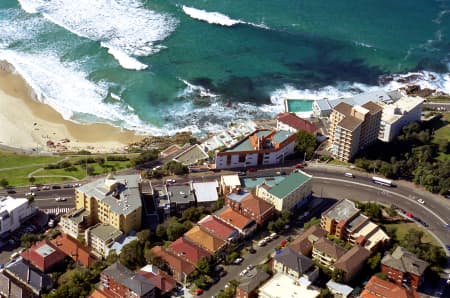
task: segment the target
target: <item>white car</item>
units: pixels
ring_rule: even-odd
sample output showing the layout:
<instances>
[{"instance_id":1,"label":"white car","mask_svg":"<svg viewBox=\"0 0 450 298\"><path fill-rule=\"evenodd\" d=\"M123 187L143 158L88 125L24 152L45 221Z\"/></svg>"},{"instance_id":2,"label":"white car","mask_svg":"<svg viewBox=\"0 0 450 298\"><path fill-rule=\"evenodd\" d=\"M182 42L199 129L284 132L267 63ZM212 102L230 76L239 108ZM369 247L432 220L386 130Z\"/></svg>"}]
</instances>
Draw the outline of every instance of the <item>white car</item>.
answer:
<instances>
[{"instance_id":1,"label":"white car","mask_svg":"<svg viewBox=\"0 0 450 298\"><path fill-rule=\"evenodd\" d=\"M417 202L419 202L421 204L425 204L425 201L422 199L418 199Z\"/></svg>"},{"instance_id":2,"label":"white car","mask_svg":"<svg viewBox=\"0 0 450 298\"><path fill-rule=\"evenodd\" d=\"M55 198L55 201L67 201L67 198L65 197L59 197Z\"/></svg>"},{"instance_id":3,"label":"white car","mask_svg":"<svg viewBox=\"0 0 450 298\"><path fill-rule=\"evenodd\" d=\"M24 194L26 195L24 196L28 196L26 197L31 196L35 196L35 193L33 192L28 192Z\"/></svg>"},{"instance_id":4,"label":"white car","mask_svg":"<svg viewBox=\"0 0 450 298\"><path fill-rule=\"evenodd\" d=\"M233 263L237 265L241 263L242 263L243 259L242 257L239 257L235 259Z\"/></svg>"}]
</instances>

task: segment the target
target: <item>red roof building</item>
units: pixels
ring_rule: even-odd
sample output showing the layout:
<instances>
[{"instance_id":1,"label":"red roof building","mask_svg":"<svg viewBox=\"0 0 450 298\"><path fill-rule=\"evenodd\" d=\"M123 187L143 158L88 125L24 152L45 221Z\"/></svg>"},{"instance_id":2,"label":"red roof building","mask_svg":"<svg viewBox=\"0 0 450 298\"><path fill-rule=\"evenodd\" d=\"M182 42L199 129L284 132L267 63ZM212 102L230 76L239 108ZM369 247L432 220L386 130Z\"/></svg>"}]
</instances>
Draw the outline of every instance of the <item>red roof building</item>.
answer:
<instances>
[{"instance_id":1,"label":"red roof building","mask_svg":"<svg viewBox=\"0 0 450 298\"><path fill-rule=\"evenodd\" d=\"M383 280L373 275L366 285L363 291L360 295L361 298L410 298L414 297L413 295L408 293L405 289L395 284L388 281Z\"/></svg>"},{"instance_id":2,"label":"red roof building","mask_svg":"<svg viewBox=\"0 0 450 298\"><path fill-rule=\"evenodd\" d=\"M194 266L183 258L179 257L174 253L168 250L166 250L160 246L156 246L151 249L151 253L156 257L160 258L163 264L167 265L171 274L174 279L181 283L184 283L185 278L189 275L195 270Z\"/></svg>"},{"instance_id":3,"label":"red roof building","mask_svg":"<svg viewBox=\"0 0 450 298\"><path fill-rule=\"evenodd\" d=\"M177 281L160 269L153 265L147 265L141 269L136 273L149 279L159 290L160 294L164 295L165 294L170 292L176 287Z\"/></svg>"},{"instance_id":4,"label":"red roof building","mask_svg":"<svg viewBox=\"0 0 450 298\"><path fill-rule=\"evenodd\" d=\"M277 119L277 130L285 130L293 132L296 132L300 130L305 131L311 134L315 134L316 133L318 129L315 125L308 121L299 117L292 113L284 112L286 113L282 113L278 114Z\"/></svg>"},{"instance_id":5,"label":"red roof building","mask_svg":"<svg viewBox=\"0 0 450 298\"><path fill-rule=\"evenodd\" d=\"M230 225L236 229L245 237L251 235L255 231L257 226L254 220L243 215L234 210L230 207L227 206L217 212L217 218Z\"/></svg>"},{"instance_id":6,"label":"red roof building","mask_svg":"<svg viewBox=\"0 0 450 298\"><path fill-rule=\"evenodd\" d=\"M20 254L24 259L28 261L38 269L42 272L46 273L50 271L57 266L63 262L66 256L62 251L53 245L50 241L46 240L42 240Z\"/></svg>"},{"instance_id":7,"label":"red roof building","mask_svg":"<svg viewBox=\"0 0 450 298\"><path fill-rule=\"evenodd\" d=\"M200 220L198 223L203 229L208 231L211 234L222 240L231 240L236 238L239 236L239 232L236 229L229 225L225 223L216 217L212 215L208 215Z\"/></svg>"},{"instance_id":8,"label":"red roof building","mask_svg":"<svg viewBox=\"0 0 450 298\"><path fill-rule=\"evenodd\" d=\"M51 241L51 243L71 258L76 262L79 262L85 266L90 267L97 259L91 254L89 249L81 244L80 242L64 233L63 233Z\"/></svg>"},{"instance_id":9,"label":"red roof building","mask_svg":"<svg viewBox=\"0 0 450 298\"><path fill-rule=\"evenodd\" d=\"M242 215L252 219L259 225L263 225L269 221L272 217L274 215L275 207L271 204L265 201L254 196L250 193L244 192L238 193L234 192L227 195L226 200L226 204Z\"/></svg>"},{"instance_id":10,"label":"red roof building","mask_svg":"<svg viewBox=\"0 0 450 298\"><path fill-rule=\"evenodd\" d=\"M169 245L168 249L189 262L195 266L202 258L209 257L213 255L206 250L200 247L191 242L183 237L181 237Z\"/></svg>"}]
</instances>

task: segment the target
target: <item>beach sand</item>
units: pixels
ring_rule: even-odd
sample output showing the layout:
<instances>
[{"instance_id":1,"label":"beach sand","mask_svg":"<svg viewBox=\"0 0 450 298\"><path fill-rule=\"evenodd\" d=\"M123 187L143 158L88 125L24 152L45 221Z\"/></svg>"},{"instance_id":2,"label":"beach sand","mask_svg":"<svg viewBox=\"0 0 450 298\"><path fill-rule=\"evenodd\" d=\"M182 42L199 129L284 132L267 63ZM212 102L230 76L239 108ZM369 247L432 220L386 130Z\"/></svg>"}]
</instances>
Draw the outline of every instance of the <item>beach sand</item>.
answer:
<instances>
[{"instance_id":1,"label":"beach sand","mask_svg":"<svg viewBox=\"0 0 450 298\"><path fill-rule=\"evenodd\" d=\"M135 135L135 132L128 131L106 124L80 124L66 120L55 110L48 105L39 102L33 99L33 93L31 89L21 76L15 73L10 65L5 62L0 62L0 145L41 152L57 152L87 150L93 152L123 152L127 144L141 140L143 136Z\"/></svg>"}]
</instances>

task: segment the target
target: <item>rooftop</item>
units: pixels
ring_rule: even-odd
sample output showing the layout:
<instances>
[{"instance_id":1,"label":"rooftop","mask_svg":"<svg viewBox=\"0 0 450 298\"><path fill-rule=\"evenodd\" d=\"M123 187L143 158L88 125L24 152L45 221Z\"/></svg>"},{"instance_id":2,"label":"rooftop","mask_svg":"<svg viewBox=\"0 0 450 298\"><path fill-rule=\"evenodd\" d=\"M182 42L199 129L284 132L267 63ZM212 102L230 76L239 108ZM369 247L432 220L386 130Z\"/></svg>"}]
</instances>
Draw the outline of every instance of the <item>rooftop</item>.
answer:
<instances>
[{"instance_id":1,"label":"rooftop","mask_svg":"<svg viewBox=\"0 0 450 298\"><path fill-rule=\"evenodd\" d=\"M320 293L320 291L313 289L311 289L302 284L296 279L290 276L281 273L277 273L266 283L260 287L259 291L260 295L265 297L276 298L280 297L287 298L313 298L317 297Z\"/></svg>"},{"instance_id":2,"label":"rooftop","mask_svg":"<svg viewBox=\"0 0 450 298\"><path fill-rule=\"evenodd\" d=\"M217 237L223 240L229 240L230 238L234 238L238 236L239 234L237 230L212 215L208 215L200 220L198 223L202 228Z\"/></svg>"},{"instance_id":3,"label":"rooftop","mask_svg":"<svg viewBox=\"0 0 450 298\"><path fill-rule=\"evenodd\" d=\"M227 186L240 186L241 184L241 182L238 175L236 174L232 175L225 175L221 176L221 184L223 184Z\"/></svg>"},{"instance_id":4,"label":"rooftop","mask_svg":"<svg viewBox=\"0 0 450 298\"><path fill-rule=\"evenodd\" d=\"M362 107L368 110L370 114L375 114L383 110L383 109L380 105L373 102L374 101L370 101L362 105Z\"/></svg>"},{"instance_id":5,"label":"rooftop","mask_svg":"<svg viewBox=\"0 0 450 298\"><path fill-rule=\"evenodd\" d=\"M211 252L215 253L223 247L225 246L226 242L223 240L215 237L211 234L210 234L199 226L195 226L192 228L184 234L184 236L195 244L204 248Z\"/></svg>"},{"instance_id":6,"label":"rooftop","mask_svg":"<svg viewBox=\"0 0 450 298\"><path fill-rule=\"evenodd\" d=\"M313 247L323 253L337 260L346 253L346 249L325 238L321 238L316 242L314 243Z\"/></svg>"},{"instance_id":7,"label":"rooftop","mask_svg":"<svg viewBox=\"0 0 450 298\"><path fill-rule=\"evenodd\" d=\"M301 130L313 134L317 131L317 127L315 125L308 121L299 117L294 114L285 112L286 113L281 113L277 115L277 120L297 130Z\"/></svg>"},{"instance_id":8,"label":"rooftop","mask_svg":"<svg viewBox=\"0 0 450 298\"><path fill-rule=\"evenodd\" d=\"M189 241L184 237L180 237L169 245L168 249L172 251L181 257L185 259L194 265L196 265L202 258L206 257L210 257L212 254L206 250L196 245Z\"/></svg>"},{"instance_id":9,"label":"rooftop","mask_svg":"<svg viewBox=\"0 0 450 298\"><path fill-rule=\"evenodd\" d=\"M392 254L386 254L383 258L381 262L384 265L395 269L405 273L407 272L413 274L417 276L421 276L429 265L428 263L418 258L412 253L406 250L405 248L398 246Z\"/></svg>"},{"instance_id":10,"label":"rooftop","mask_svg":"<svg viewBox=\"0 0 450 298\"><path fill-rule=\"evenodd\" d=\"M424 102L424 98L418 97L403 97L393 104L387 105L383 105L382 121L391 124L395 122L399 119L405 114L406 114Z\"/></svg>"},{"instance_id":11,"label":"rooftop","mask_svg":"<svg viewBox=\"0 0 450 298\"><path fill-rule=\"evenodd\" d=\"M52 288L53 283L51 277L48 275L40 272L28 264L21 258L19 258L5 267L6 271L18 279L22 282L26 284L36 292L39 293L44 290Z\"/></svg>"},{"instance_id":12,"label":"rooftop","mask_svg":"<svg viewBox=\"0 0 450 298\"><path fill-rule=\"evenodd\" d=\"M194 144L173 158L174 160L183 164L184 165L191 165L196 164L200 160L204 160L209 158L208 154L204 152L204 151L198 144Z\"/></svg>"},{"instance_id":13,"label":"rooftop","mask_svg":"<svg viewBox=\"0 0 450 298\"><path fill-rule=\"evenodd\" d=\"M91 228L89 228L90 233L103 241L107 242L108 241L113 241L115 240L123 234L121 231L112 226L108 224L97 224L97 225Z\"/></svg>"},{"instance_id":14,"label":"rooftop","mask_svg":"<svg viewBox=\"0 0 450 298\"><path fill-rule=\"evenodd\" d=\"M369 258L370 254L368 250L357 245L355 245L342 256L338 259L334 265L335 268L337 268L341 269L346 272L353 272L364 262Z\"/></svg>"},{"instance_id":15,"label":"rooftop","mask_svg":"<svg viewBox=\"0 0 450 298\"><path fill-rule=\"evenodd\" d=\"M403 288L395 284L388 281L383 280L374 275L370 279L366 285L363 291L360 295L360 297L365 298L378 298L382 297L387 298L407 298L409 297L407 293L406 289Z\"/></svg>"},{"instance_id":16,"label":"rooftop","mask_svg":"<svg viewBox=\"0 0 450 298\"><path fill-rule=\"evenodd\" d=\"M385 241L390 239L390 238L379 226L375 233L371 234L367 239L366 237L366 243L365 241L364 246L366 249L373 250L371 249L381 241Z\"/></svg>"},{"instance_id":17,"label":"rooftop","mask_svg":"<svg viewBox=\"0 0 450 298\"><path fill-rule=\"evenodd\" d=\"M278 184L283 181L286 177L287 176L281 175L279 176L258 177L245 178L241 180L243 180L243 184L242 182L244 188L250 191L250 190L255 188L259 185L263 184L263 183L272 187Z\"/></svg>"},{"instance_id":18,"label":"rooftop","mask_svg":"<svg viewBox=\"0 0 450 298\"><path fill-rule=\"evenodd\" d=\"M26 198L15 198L8 196L5 197L0 197L0 214L1 214L6 211L9 213L20 206L29 202L28 201Z\"/></svg>"},{"instance_id":19,"label":"rooftop","mask_svg":"<svg viewBox=\"0 0 450 298\"><path fill-rule=\"evenodd\" d=\"M151 252L155 254L155 256L159 257L167 264L176 271L185 273L187 275L191 274L195 269L195 267L190 263L185 260L185 259L178 256L174 253L166 250L160 246L156 246L151 249Z\"/></svg>"},{"instance_id":20,"label":"rooftop","mask_svg":"<svg viewBox=\"0 0 450 298\"><path fill-rule=\"evenodd\" d=\"M55 245L55 246L64 252L67 256L71 257L74 261L78 261L84 265L84 266L89 267L95 260L91 255L89 249L81 244L76 240L66 234L62 233L58 237L50 241Z\"/></svg>"},{"instance_id":21,"label":"rooftop","mask_svg":"<svg viewBox=\"0 0 450 298\"><path fill-rule=\"evenodd\" d=\"M310 270L310 268L314 266L314 262L309 258L298 252L289 247L285 248L280 254L275 255L275 261L283 264L289 268L300 274L304 274Z\"/></svg>"},{"instance_id":22,"label":"rooftop","mask_svg":"<svg viewBox=\"0 0 450 298\"><path fill-rule=\"evenodd\" d=\"M257 130L252 134L248 136L233 146L222 151L225 152L230 152L253 151L258 151L262 149L274 149L276 144L280 144L287 140L293 133L286 131L259 130ZM252 144L252 138L255 137L260 140L264 140L262 144L257 143L260 145L259 150L255 143Z\"/></svg>"},{"instance_id":23,"label":"rooftop","mask_svg":"<svg viewBox=\"0 0 450 298\"><path fill-rule=\"evenodd\" d=\"M218 180L215 180L211 182L195 182L193 183L193 187L197 201L198 202L214 202L218 200L218 192L217 192L219 185L217 181Z\"/></svg>"},{"instance_id":24,"label":"rooftop","mask_svg":"<svg viewBox=\"0 0 450 298\"><path fill-rule=\"evenodd\" d=\"M137 273L147 278L158 288L164 293L170 292L176 285L178 283L174 279L163 271L158 269L158 268L153 265L147 265L140 269L141 270Z\"/></svg>"},{"instance_id":25,"label":"rooftop","mask_svg":"<svg viewBox=\"0 0 450 298\"><path fill-rule=\"evenodd\" d=\"M142 206L139 189L140 175L126 175L114 176L110 174L104 179L98 179L86 184L85 184L76 189L89 197L93 197L98 200L101 201L110 206L111 210L116 213L126 215L130 214L134 211Z\"/></svg>"},{"instance_id":26,"label":"rooftop","mask_svg":"<svg viewBox=\"0 0 450 298\"><path fill-rule=\"evenodd\" d=\"M301 234L291 243L289 247L294 250L305 255L310 253L312 249L313 245L313 243L323 237L327 236L327 231L322 229L319 225L313 225L308 229Z\"/></svg>"},{"instance_id":27,"label":"rooftop","mask_svg":"<svg viewBox=\"0 0 450 298\"><path fill-rule=\"evenodd\" d=\"M63 217L71 221L77 225L81 224L84 220L86 216L89 216L89 212L83 208L75 210L72 211L72 212L64 214Z\"/></svg>"},{"instance_id":28,"label":"rooftop","mask_svg":"<svg viewBox=\"0 0 450 298\"><path fill-rule=\"evenodd\" d=\"M270 276L269 274L264 271L260 270L255 270L255 274L253 274L250 276L245 275L244 277L240 278L240 282L238 286L241 289L247 293L249 293L253 291L257 288L258 288L260 284L267 280Z\"/></svg>"},{"instance_id":29,"label":"rooftop","mask_svg":"<svg viewBox=\"0 0 450 298\"><path fill-rule=\"evenodd\" d=\"M351 116L347 116L341 120L338 124L338 126L339 126L350 131L353 131L360 126L363 122L364 121Z\"/></svg>"},{"instance_id":30,"label":"rooftop","mask_svg":"<svg viewBox=\"0 0 450 298\"><path fill-rule=\"evenodd\" d=\"M144 296L155 288L154 284L146 278L140 275L135 274L135 273L124 266L117 262L116 262L104 270L101 274L106 276L111 279L112 279L126 287L131 290L135 293L140 296Z\"/></svg>"},{"instance_id":31,"label":"rooftop","mask_svg":"<svg viewBox=\"0 0 450 298\"><path fill-rule=\"evenodd\" d=\"M334 219L336 222L340 222L342 220L346 221L353 217L355 214L359 213L360 210L356 208L355 203L347 199L345 199L337 202L325 212L322 216L326 216L326 217Z\"/></svg>"},{"instance_id":32,"label":"rooftop","mask_svg":"<svg viewBox=\"0 0 450 298\"><path fill-rule=\"evenodd\" d=\"M241 200L241 207L245 210L250 211L253 215L251 216L257 216L272 212L275 208L273 205L261 199L254 196L251 193Z\"/></svg>"},{"instance_id":33,"label":"rooftop","mask_svg":"<svg viewBox=\"0 0 450 298\"><path fill-rule=\"evenodd\" d=\"M166 188L166 193L167 193L169 197L169 201L172 203L183 204L187 204L190 202L195 202L195 200L193 192L190 185L180 185L176 184L178 185L167 185Z\"/></svg>"},{"instance_id":34,"label":"rooftop","mask_svg":"<svg viewBox=\"0 0 450 298\"><path fill-rule=\"evenodd\" d=\"M272 187L268 192L281 199L285 198L291 193L312 179L312 176L305 173L299 170L297 170L285 177L285 179L281 181L277 184Z\"/></svg>"},{"instance_id":35,"label":"rooftop","mask_svg":"<svg viewBox=\"0 0 450 298\"><path fill-rule=\"evenodd\" d=\"M353 290L353 288L345 284L334 282L331 278L326 284L327 287L334 292L337 293L341 294L344 297L348 297L351 293Z\"/></svg>"},{"instance_id":36,"label":"rooftop","mask_svg":"<svg viewBox=\"0 0 450 298\"><path fill-rule=\"evenodd\" d=\"M247 229L248 228L255 224L255 221L242 215L235 211L230 207L225 207L223 208L217 212L217 216L223 221L241 230Z\"/></svg>"}]
</instances>

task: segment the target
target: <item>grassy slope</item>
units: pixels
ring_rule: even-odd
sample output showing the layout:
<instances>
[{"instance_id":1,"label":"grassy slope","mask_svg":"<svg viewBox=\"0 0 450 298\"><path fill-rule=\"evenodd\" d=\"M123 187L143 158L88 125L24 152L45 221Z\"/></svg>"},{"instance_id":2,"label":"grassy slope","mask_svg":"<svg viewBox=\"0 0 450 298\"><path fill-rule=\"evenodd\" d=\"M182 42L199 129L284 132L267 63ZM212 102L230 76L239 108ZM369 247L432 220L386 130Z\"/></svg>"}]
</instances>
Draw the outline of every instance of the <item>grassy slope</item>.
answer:
<instances>
[{"instance_id":1,"label":"grassy slope","mask_svg":"<svg viewBox=\"0 0 450 298\"><path fill-rule=\"evenodd\" d=\"M385 224L382 226L389 227L395 227L396 229L396 236L399 241L401 241L407 232L411 229L420 230L424 232L424 234L422 238L422 243L430 243L435 245L440 246L440 245L437 241L432 235L428 233L428 231L417 224L415 223L402 223L398 224Z\"/></svg>"},{"instance_id":2,"label":"grassy slope","mask_svg":"<svg viewBox=\"0 0 450 298\"><path fill-rule=\"evenodd\" d=\"M445 139L450 141L450 112L447 112L443 113L443 120L447 122L447 125L444 126L436 130L435 129L433 143L437 143L439 139ZM450 154L448 154L440 153L439 157L438 158L439 160L443 160L447 158L450 158Z\"/></svg>"}]
</instances>

